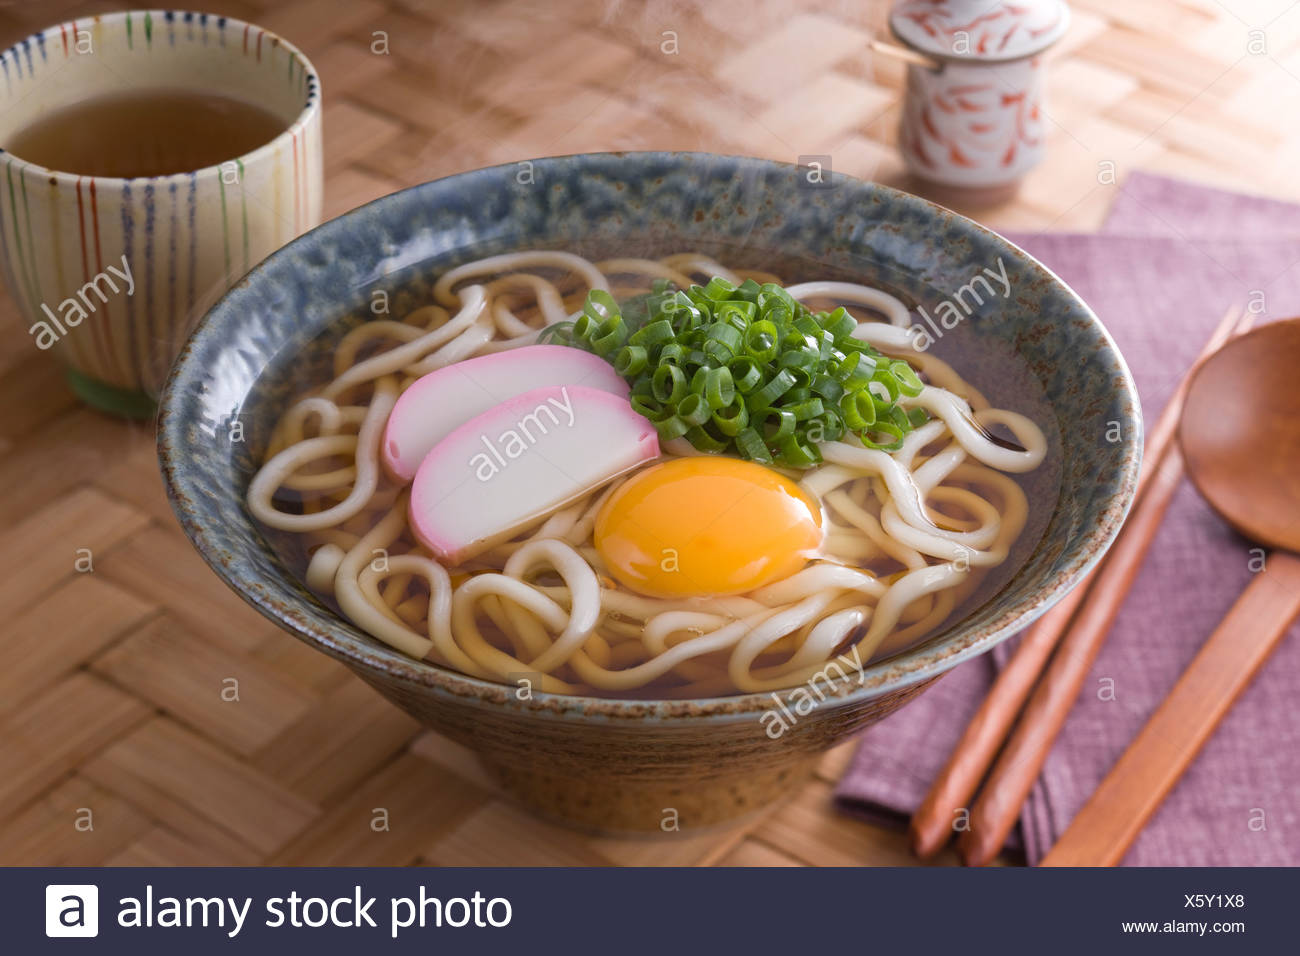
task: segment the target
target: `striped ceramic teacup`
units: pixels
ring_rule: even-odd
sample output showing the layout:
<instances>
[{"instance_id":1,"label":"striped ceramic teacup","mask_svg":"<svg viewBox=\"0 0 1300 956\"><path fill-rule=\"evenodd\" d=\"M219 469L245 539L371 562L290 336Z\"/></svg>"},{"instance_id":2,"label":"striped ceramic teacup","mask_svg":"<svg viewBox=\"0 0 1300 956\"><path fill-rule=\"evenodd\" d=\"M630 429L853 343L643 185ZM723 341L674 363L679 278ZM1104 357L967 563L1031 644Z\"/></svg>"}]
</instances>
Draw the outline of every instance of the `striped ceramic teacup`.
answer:
<instances>
[{"instance_id":1,"label":"striped ceramic teacup","mask_svg":"<svg viewBox=\"0 0 1300 956\"><path fill-rule=\"evenodd\" d=\"M35 348L54 351L65 365L72 388L89 404L125 415L148 416L171 362L190 328L225 291L263 257L320 222L322 191L320 86L314 68L298 49L268 31L228 17L156 9L110 14L67 22L31 36L0 55L4 86L0 94L0 147L48 113L96 97L154 90L218 94L258 105L284 123L281 132L263 146L213 166L167 176L111 178L43 168L9 152L0 152L0 257L9 294L19 306Z\"/></svg>"}]
</instances>

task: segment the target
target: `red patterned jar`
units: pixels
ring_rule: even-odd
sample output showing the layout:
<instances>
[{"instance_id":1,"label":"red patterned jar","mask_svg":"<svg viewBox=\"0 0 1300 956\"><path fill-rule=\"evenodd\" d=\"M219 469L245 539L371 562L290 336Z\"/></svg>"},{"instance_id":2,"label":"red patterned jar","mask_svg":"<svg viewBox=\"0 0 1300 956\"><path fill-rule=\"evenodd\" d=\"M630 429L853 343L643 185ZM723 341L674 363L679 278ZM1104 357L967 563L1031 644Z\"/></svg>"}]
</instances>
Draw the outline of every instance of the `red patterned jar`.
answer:
<instances>
[{"instance_id":1,"label":"red patterned jar","mask_svg":"<svg viewBox=\"0 0 1300 956\"><path fill-rule=\"evenodd\" d=\"M890 24L894 37L909 49L908 83L900 132L900 149L913 174L972 200L994 201L1011 196L1025 173L1040 161L1044 147L1046 118L1043 111L1043 52L1063 35L1069 24L1069 10L1064 0L904 0L891 11Z\"/></svg>"}]
</instances>

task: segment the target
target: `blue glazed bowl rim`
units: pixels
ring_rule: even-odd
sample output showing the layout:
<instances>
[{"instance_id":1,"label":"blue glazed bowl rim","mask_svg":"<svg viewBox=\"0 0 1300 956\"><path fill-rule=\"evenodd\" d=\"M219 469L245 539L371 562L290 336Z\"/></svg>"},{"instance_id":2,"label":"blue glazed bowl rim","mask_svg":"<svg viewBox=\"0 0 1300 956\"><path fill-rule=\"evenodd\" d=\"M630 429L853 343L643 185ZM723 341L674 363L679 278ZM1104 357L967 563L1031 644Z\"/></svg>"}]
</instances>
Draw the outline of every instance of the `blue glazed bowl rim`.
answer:
<instances>
[{"instance_id":1,"label":"blue glazed bowl rim","mask_svg":"<svg viewBox=\"0 0 1300 956\"><path fill-rule=\"evenodd\" d=\"M536 692L521 700L514 687L474 678L429 662L411 659L358 630L338 614L329 634L278 601L222 545L190 502L206 494L196 481L186 429L193 423L181 413L182 396L201 390L207 373L197 357L221 345L223 327L252 312L244 305L256 284L274 283L276 271L294 269L293 257L311 249L325 247L344 233L354 216L392 213L436 190L462 185L468 191L476 181L518 169L521 160L462 172L409 187L371 201L321 225L283 246L256 266L207 312L188 338L170 372L159 401L158 454L166 491L179 524L207 564L248 604L299 639L354 668L369 682L400 681L416 693L443 695L462 704L528 712L535 715L626 724L629 718L751 719L797 689L689 699L626 699ZM1024 629L1080 583L1111 545L1132 505L1142 453L1142 418L1136 384L1115 342L1097 316L1062 279L1024 250L986 227L922 198L884 185L834 173L836 181L923 215L947 220L979 241L1009 253L1052 284L1054 297L1067 301L1076 318L1084 320L1098 347L1095 360L1109 363L1115 397L1127 412L1122 431L1121 468L1099 520L1064 544L1054 580L1001 612L972 638L959 621L938 645L925 642L865 668L849 682L823 687L828 701L819 709L836 710L900 691L939 676ZM636 158L650 162L735 164L738 170L798 173L799 167L773 160L690 151L629 151L573 154L528 160L535 166ZM241 515L256 535L262 532L240 502Z\"/></svg>"}]
</instances>

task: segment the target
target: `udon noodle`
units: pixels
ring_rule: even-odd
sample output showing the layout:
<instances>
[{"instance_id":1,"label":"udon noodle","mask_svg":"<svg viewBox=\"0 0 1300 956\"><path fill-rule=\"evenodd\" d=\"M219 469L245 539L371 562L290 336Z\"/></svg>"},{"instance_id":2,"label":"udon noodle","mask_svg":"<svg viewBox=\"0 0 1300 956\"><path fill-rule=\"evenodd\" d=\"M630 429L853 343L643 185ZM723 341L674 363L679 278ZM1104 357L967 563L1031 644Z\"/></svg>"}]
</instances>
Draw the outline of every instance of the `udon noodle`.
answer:
<instances>
[{"instance_id":1,"label":"udon noodle","mask_svg":"<svg viewBox=\"0 0 1300 956\"><path fill-rule=\"evenodd\" d=\"M563 251L529 251L486 258L447 271L433 286L433 301L398 320L375 318L347 332L334 351L332 380L296 399L274 428L264 463L251 482L246 500L253 515L268 527L297 535L309 555L304 581L363 631L405 653L486 680L511 684L525 679L540 692L605 696L697 697L788 688L826 675L832 663L847 671L912 644L940 627L1007 555L1027 520L1027 496L1008 474L1032 470L1043 460L1047 444L1039 427L1020 413L994 408L946 362L913 346L908 308L880 289L842 282L804 282L787 290L809 308L845 306L858 323L854 336L912 364L926 384L919 395L900 400L931 415L892 452L865 447L850 437L820 444L823 464L784 472L822 506L824 537L820 552L795 573L747 593L713 597L664 598L642 595L613 581L591 539L598 511L630 474L542 516L531 529L454 567L446 567L416 541L407 516L409 486L386 474L380 458L381 433L398 397L420 376L460 360L535 343L540 329L571 318L591 289L610 291L619 300L647 291L656 278L683 288L710 278L780 282L774 275L726 267L699 253L593 262ZM664 458L701 454L682 438L663 443ZM1015 436L1015 443L993 437L1000 426Z\"/></svg>"}]
</instances>

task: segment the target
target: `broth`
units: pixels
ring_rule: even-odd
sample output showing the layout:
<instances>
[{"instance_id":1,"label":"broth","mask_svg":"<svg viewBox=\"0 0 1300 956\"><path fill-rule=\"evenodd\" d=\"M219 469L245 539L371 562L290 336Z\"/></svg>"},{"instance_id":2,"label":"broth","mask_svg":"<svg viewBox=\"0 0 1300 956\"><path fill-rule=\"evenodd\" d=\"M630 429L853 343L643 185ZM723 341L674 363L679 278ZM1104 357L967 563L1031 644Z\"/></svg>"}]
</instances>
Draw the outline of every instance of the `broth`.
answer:
<instances>
[{"instance_id":1,"label":"broth","mask_svg":"<svg viewBox=\"0 0 1300 956\"><path fill-rule=\"evenodd\" d=\"M1010 344L992 335L978 335L970 322L944 336L934 350L996 407L1019 410L1040 426L1046 445L1045 457L1030 471L1005 475L1022 491L1028 504L1024 522L1003 561L981 570L961 592L950 612L918 637L922 640L940 636L987 604L1010 581L1035 551L1058 500L1061 477L1061 443L1050 403L1027 365ZM289 377L304 392L320 387L336 375L334 345L347 330L358 330L357 316L322 335L318 343L265 374L268 386ZM788 283L809 279L853 280L854 274L806 259L720 244L710 250L728 267L770 269ZM333 537L312 537L267 527L267 533L286 565L305 583L310 579L311 548L329 539L351 548L374 528L381 515L358 515L340 525ZM599 695L656 699L744 692L717 680L691 673L636 686L596 688ZM405 284L395 275L394 316L415 313L434 298L428 274ZM967 414L966 420L989 446L1013 452L1026 450L1015 434L1000 424L987 428ZM428 599L428 590L418 578L395 586L402 592L391 602L397 612ZM498 627L500 614L481 614L482 636L494 647L512 649L511 636ZM521 294L511 304L518 316L534 328L543 323L529 294ZM897 562L878 557L856 566L868 569L887 582L904 569ZM502 564L497 560L450 567L458 576L497 572ZM399 537L378 549L385 554L390 543L400 552L421 550L404 523ZM943 297L930 288L895 289L912 303ZM392 503L400 487L388 476L380 478L376 499ZM348 460L323 461L302 471L303 476L349 466ZM616 629L628 625L627 616L616 610L607 617L611 639L621 638ZM726 652L700 656L697 671L725 665ZM960 506L937 508L944 519L968 520L974 516ZM563 293L581 292L581 282L552 275ZM312 588L324 603L348 616L336 595ZM664 251L647 242L619 252L659 255ZM537 582L539 587L564 586L564 579L549 572ZM259 426L251 447L265 446L269 419ZM296 512L297 493L290 491L281 501ZM952 485L979 490L980 483L958 479ZM575 692L593 692L579 680L569 677ZM343 364L350 365L375 352L368 349ZM614 252L602 243L596 253L611 256ZM861 628L844 635L849 643L861 634ZM423 624L408 620L413 632L423 631ZM578 243L574 252L592 253ZM911 645L911 641L892 648L889 653ZM616 671L624 660L610 665ZM866 494L866 484L855 489Z\"/></svg>"}]
</instances>

